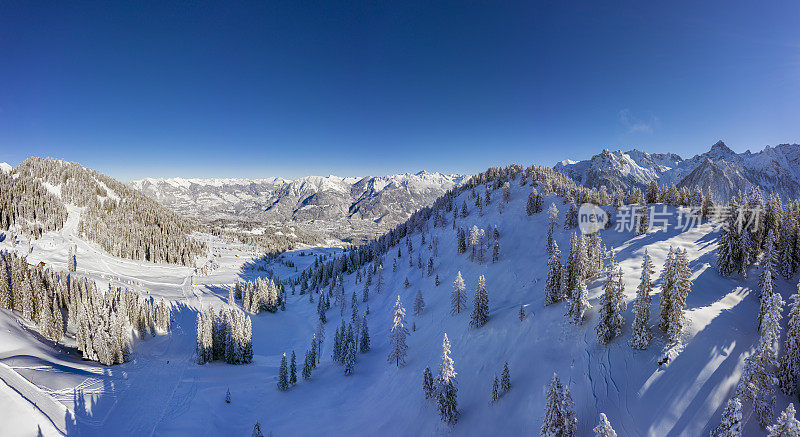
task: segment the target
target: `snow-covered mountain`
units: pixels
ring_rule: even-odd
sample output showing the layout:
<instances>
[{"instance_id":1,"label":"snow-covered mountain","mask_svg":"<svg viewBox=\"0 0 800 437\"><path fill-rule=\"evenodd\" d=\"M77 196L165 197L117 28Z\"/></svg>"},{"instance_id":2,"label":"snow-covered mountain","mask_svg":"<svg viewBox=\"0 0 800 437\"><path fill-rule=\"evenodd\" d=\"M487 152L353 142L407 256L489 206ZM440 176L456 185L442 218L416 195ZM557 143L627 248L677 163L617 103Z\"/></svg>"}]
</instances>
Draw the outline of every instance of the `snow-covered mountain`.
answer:
<instances>
[{"instance_id":1,"label":"snow-covered mountain","mask_svg":"<svg viewBox=\"0 0 800 437\"><path fill-rule=\"evenodd\" d=\"M602 413L620 435L706 435L720 423L759 342L759 264L746 275L719 276L718 265L720 226L705 221L687 230L677 225L676 207L668 206L670 225L642 234L614 227L599 230L600 242L610 253L593 252L608 268L618 262L621 306L608 306L606 271L585 275L585 311L577 322L569 315L570 301L546 302L546 288L551 278L546 252L552 215L552 238L562 249L561 260L569 260L569 247L584 247L564 225L570 213L564 199L553 192L542 197L542 211L529 213L530 185L543 175L553 184L575 191L573 183L554 176L549 168L532 168L527 176L498 174L496 167L434 204L431 214L420 214L372 244L346 251L335 248L301 248L265 258L253 247L211 234L196 234L208 249L197 261L204 268L122 259L85 240L76 223L80 208L70 208L70 224L34 239L21 235L0 240L0 250L26 256L27 264L17 262L17 271L41 265L63 273L75 252L75 276L95 283L97 291L125 287L171 305L174 319L170 332L154 336L132 334L129 360L108 367L75 354L81 319L67 317L62 340L56 343L41 335L46 323L26 319L25 312L0 307L0 399L4 412L0 435L142 435L249 435L257 422L264 435L489 435L530 435L547 422L548 388L555 372L571 397L560 405L574 413L577 436L591 435ZM285 290L286 309L248 314L253 355L251 364L197 363L197 312L245 307L246 299L229 295L236 282L269 278L277 280ZM680 337L673 341L658 327L663 299L678 296L664 291L665 270L674 248L684 251L691 285L682 304ZM446 425L422 387L426 368L439 375L445 333L457 386L457 423ZM359 347L357 358L334 359L342 326L360 324L358 339L369 338L368 348ZM750 401L744 398L741 417L742 435L764 435ZM645 255L653 261L655 285L645 303L638 292ZM621 330L605 344L597 336L606 311L617 311ZM773 292L787 302L796 289L796 276L775 278ZM644 350L632 349L637 317L647 316L637 330L653 336ZM773 412L775 417L797 398L776 388ZM493 382L508 365L511 384L492 400ZM394 341L401 315L393 309L399 299L406 310L403 342ZM465 282L460 310L452 311L457 277ZM400 344L405 345L405 366L387 359ZM312 346L316 347L316 367L302 374ZM285 368L298 379L278 389ZM472 250L457 243L468 229ZM788 314L780 321L783 333L791 333ZM480 325L471 322L479 312L485 317ZM477 202L491 191L489 203Z\"/></svg>"},{"instance_id":2,"label":"snow-covered mountain","mask_svg":"<svg viewBox=\"0 0 800 437\"><path fill-rule=\"evenodd\" d=\"M354 228L386 229L403 221L414 211L429 204L463 179L461 175L448 175L424 172L413 174L408 173L376 177L353 178L309 176L293 180L279 178L261 179L190 179L178 178L158 179L150 178L133 181L128 185L143 192L175 211L207 220L217 219L255 221L263 223L306 223L322 221L326 223L339 224L347 222Z\"/></svg>"},{"instance_id":3,"label":"snow-covered mountain","mask_svg":"<svg viewBox=\"0 0 800 437\"><path fill-rule=\"evenodd\" d=\"M699 187L703 189L710 188L715 198L726 199L740 191L745 192L753 188L759 188L766 193L776 193L785 199L796 198L800 192L800 144L783 144L756 152L735 153L720 140L706 152L685 160L676 154L652 154L634 149L627 152L604 150L588 160L580 161L565 160L555 165L554 169L571 177L578 183L588 187L629 188L636 187L643 188L653 181L657 181L661 185L676 184L679 188L685 186L690 188Z\"/></svg>"}]
</instances>

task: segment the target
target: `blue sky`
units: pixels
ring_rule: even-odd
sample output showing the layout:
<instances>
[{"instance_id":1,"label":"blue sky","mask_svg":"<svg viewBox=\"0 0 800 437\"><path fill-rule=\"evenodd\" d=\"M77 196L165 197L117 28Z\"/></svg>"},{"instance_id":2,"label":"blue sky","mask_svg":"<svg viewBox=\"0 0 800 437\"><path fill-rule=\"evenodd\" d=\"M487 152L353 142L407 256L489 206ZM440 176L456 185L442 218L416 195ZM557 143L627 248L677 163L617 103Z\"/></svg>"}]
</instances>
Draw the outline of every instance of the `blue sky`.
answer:
<instances>
[{"instance_id":1,"label":"blue sky","mask_svg":"<svg viewBox=\"0 0 800 437\"><path fill-rule=\"evenodd\" d=\"M795 1L753 2L536 2L490 1L402 2L327 1L194 2L3 2L0 6L0 160L15 164L29 156L51 156L76 161L124 180L149 176L233 177L300 176L310 174L368 175L422 170L469 173L514 162L552 164L564 158L585 159L605 147L691 155L705 151L720 138L736 151L800 140L800 3Z\"/></svg>"}]
</instances>

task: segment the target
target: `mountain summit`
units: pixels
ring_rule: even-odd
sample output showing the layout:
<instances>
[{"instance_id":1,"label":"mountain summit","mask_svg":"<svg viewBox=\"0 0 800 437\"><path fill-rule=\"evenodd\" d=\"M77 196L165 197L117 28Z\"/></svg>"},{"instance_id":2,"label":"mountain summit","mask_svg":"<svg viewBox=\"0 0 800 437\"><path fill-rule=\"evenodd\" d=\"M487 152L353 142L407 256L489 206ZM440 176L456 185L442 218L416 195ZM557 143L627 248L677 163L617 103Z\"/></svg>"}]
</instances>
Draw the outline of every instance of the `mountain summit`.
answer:
<instances>
[{"instance_id":1,"label":"mountain summit","mask_svg":"<svg viewBox=\"0 0 800 437\"><path fill-rule=\"evenodd\" d=\"M614 189L638 187L643 189L654 180L661 185L674 184L679 187L710 189L713 196L718 200L726 200L740 191L744 192L757 187L767 194L775 193L785 199L796 198L800 193L800 166L800 144L784 144L767 148L757 153L750 152L736 153L722 141L718 141L706 152L685 160L676 154L651 154L634 149L627 152L604 150L588 160L580 161L565 160L555 165L554 169L573 178L577 183L589 187L605 186Z\"/></svg>"}]
</instances>

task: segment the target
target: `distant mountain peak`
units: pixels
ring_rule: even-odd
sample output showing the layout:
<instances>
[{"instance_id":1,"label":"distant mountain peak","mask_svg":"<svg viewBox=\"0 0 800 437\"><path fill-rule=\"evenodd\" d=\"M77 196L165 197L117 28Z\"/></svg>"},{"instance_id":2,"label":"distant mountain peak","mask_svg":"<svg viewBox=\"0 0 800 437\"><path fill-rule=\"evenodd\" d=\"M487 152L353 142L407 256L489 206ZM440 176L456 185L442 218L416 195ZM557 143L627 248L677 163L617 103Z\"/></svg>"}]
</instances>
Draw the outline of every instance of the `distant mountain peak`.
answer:
<instances>
[{"instance_id":1,"label":"distant mountain peak","mask_svg":"<svg viewBox=\"0 0 800 437\"><path fill-rule=\"evenodd\" d=\"M679 187L710 189L716 199L727 199L739 192L757 188L766 193L776 193L785 199L793 199L800 196L800 145L783 144L773 147L767 147L757 153L745 152L738 155L721 140L711 146L710 150L686 160L673 153L651 154L633 149L628 152L612 152L605 148L598 154L585 161L563 161L555 165L554 169L572 177L576 182L585 186L596 187L605 186L610 189L639 187L643 188L653 181L658 181L662 185L674 184Z\"/></svg>"},{"instance_id":2,"label":"distant mountain peak","mask_svg":"<svg viewBox=\"0 0 800 437\"><path fill-rule=\"evenodd\" d=\"M266 224L279 223L313 227L316 232L322 229L346 238L367 234L371 236L383 232L400 223L416 210L429 205L448 190L461 183L463 176L424 171L381 176L348 177L331 176L307 176L291 180L278 178L264 179L145 179L129 182L130 186L143 192L173 210L206 220L252 221Z\"/></svg>"}]
</instances>

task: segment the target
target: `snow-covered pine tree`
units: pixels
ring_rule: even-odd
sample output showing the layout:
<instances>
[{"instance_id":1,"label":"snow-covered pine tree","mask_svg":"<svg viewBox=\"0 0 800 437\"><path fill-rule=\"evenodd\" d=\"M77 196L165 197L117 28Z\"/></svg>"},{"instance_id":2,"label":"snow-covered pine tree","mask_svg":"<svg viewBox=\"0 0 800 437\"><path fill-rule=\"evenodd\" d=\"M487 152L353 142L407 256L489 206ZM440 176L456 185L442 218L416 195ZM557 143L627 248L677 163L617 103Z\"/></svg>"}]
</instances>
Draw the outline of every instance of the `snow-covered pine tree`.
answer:
<instances>
[{"instance_id":1,"label":"snow-covered pine tree","mask_svg":"<svg viewBox=\"0 0 800 437\"><path fill-rule=\"evenodd\" d=\"M776 364L777 355L776 346L780 336L780 323L783 301L779 293L774 293L769 300L768 310L763 317L761 334L758 345L754 353L745 360L745 366L737 386L736 394L741 400L754 402L754 408L761 426L765 427L771 422L775 400L773 385L776 381L773 370Z\"/></svg>"},{"instance_id":2,"label":"snow-covered pine tree","mask_svg":"<svg viewBox=\"0 0 800 437\"><path fill-rule=\"evenodd\" d=\"M348 331L345 343L344 370L345 375L350 375L353 373L357 358L357 351L355 339L353 331L353 326L352 324L348 326Z\"/></svg>"},{"instance_id":3,"label":"snow-covered pine tree","mask_svg":"<svg viewBox=\"0 0 800 437\"><path fill-rule=\"evenodd\" d=\"M634 207L636 211L636 221L637 227L636 231L637 235L643 235L647 233L650 229L649 216L648 209L646 204L643 203Z\"/></svg>"},{"instance_id":4,"label":"snow-covered pine tree","mask_svg":"<svg viewBox=\"0 0 800 437\"><path fill-rule=\"evenodd\" d=\"M498 401L500 396L499 387L499 382L497 376L498 375L495 375L493 380L491 394L491 400L492 402L496 402Z\"/></svg>"},{"instance_id":5,"label":"snow-covered pine tree","mask_svg":"<svg viewBox=\"0 0 800 437\"><path fill-rule=\"evenodd\" d=\"M551 203L551 204L548 210L548 226L546 244L546 249L548 250L548 254L552 255L551 249L552 249L554 241L553 236L554 231L557 224L558 210L555 203Z\"/></svg>"},{"instance_id":6,"label":"snow-covered pine tree","mask_svg":"<svg viewBox=\"0 0 800 437\"><path fill-rule=\"evenodd\" d=\"M579 325L583 323L584 316L586 311L591 308L590 304L588 302L588 292L584 280L581 278L576 289L573 293L572 297L569 301L568 313L567 314L568 318L572 324Z\"/></svg>"},{"instance_id":7,"label":"snow-covered pine tree","mask_svg":"<svg viewBox=\"0 0 800 437\"><path fill-rule=\"evenodd\" d=\"M777 261L776 244L773 232L770 229L764 242L764 254L762 260L761 259L762 270L759 276L759 286L763 289L766 276L768 272L769 272L773 281L778 272L777 265Z\"/></svg>"},{"instance_id":8,"label":"snow-covered pine tree","mask_svg":"<svg viewBox=\"0 0 800 437\"><path fill-rule=\"evenodd\" d=\"M454 362L450 356L450 343L445 332L444 336L443 345L442 362L440 366L440 372L437 378L438 391L437 398L437 406L441 419L447 424L452 425L456 423L459 415L457 407L457 386L455 378L457 374L454 369Z\"/></svg>"},{"instance_id":9,"label":"snow-covered pine tree","mask_svg":"<svg viewBox=\"0 0 800 437\"><path fill-rule=\"evenodd\" d=\"M519 309L519 320L522 321L525 319L525 311L524 304L520 304Z\"/></svg>"},{"instance_id":10,"label":"snow-covered pine tree","mask_svg":"<svg viewBox=\"0 0 800 437\"><path fill-rule=\"evenodd\" d=\"M473 303L473 310L470 319L470 326L477 328L484 326L488 321L489 317L488 294L486 289L485 278L482 274L479 278Z\"/></svg>"},{"instance_id":11,"label":"snow-covered pine tree","mask_svg":"<svg viewBox=\"0 0 800 437\"><path fill-rule=\"evenodd\" d=\"M197 360L198 364L205 364L205 345L203 341L203 329L204 320L202 316L202 312L198 312L196 319L196 350Z\"/></svg>"},{"instance_id":12,"label":"snow-covered pine tree","mask_svg":"<svg viewBox=\"0 0 800 437\"><path fill-rule=\"evenodd\" d=\"M783 392L788 395L794 395L797 391L798 375L800 375L800 293L795 293L790 298L792 302L789 312L789 319L787 331L783 349L785 353L780 357L777 375L779 380L779 384Z\"/></svg>"},{"instance_id":13,"label":"snow-covered pine tree","mask_svg":"<svg viewBox=\"0 0 800 437\"><path fill-rule=\"evenodd\" d=\"M763 317L767 309L768 303L773 293L773 287L774 283L771 270L767 268L764 272L763 278L761 282L760 305L757 321L757 329L760 330Z\"/></svg>"},{"instance_id":14,"label":"snow-covered pine tree","mask_svg":"<svg viewBox=\"0 0 800 437\"><path fill-rule=\"evenodd\" d=\"M796 412L793 403L789 403L786 409L781 414L775 424L767 427L768 437L800 437L800 422L796 419L795 414Z\"/></svg>"},{"instance_id":15,"label":"snow-covered pine tree","mask_svg":"<svg viewBox=\"0 0 800 437\"><path fill-rule=\"evenodd\" d=\"M285 352L282 356L281 363L279 369L279 374L278 379L277 386L279 390L284 391L288 390L289 386L288 380L286 356Z\"/></svg>"},{"instance_id":16,"label":"snow-covered pine tree","mask_svg":"<svg viewBox=\"0 0 800 437\"><path fill-rule=\"evenodd\" d=\"M740 437L742 433L742 404L738 397L732 397L727 403L725 408L722 413L720 424L716 427L712 433L712 436L717 437Z\"/></svg>"},{"instance_id":17,"label":"snow-covered pine tree","mask_svg":"<svg viewBox=\"0 0 800 437\"><path fill-rule=\"evenodd\" d=\"M578 206L573 202L569 204L569 208L565 215L564 222L564 229L567 230L575 229L578 224Z\"/></svg>"},{"instance_id":18,"label":"snow-covered pine tree","mask_svg":"<svg viewBox=\"0 0 800 437\"><path fill-rule=\"evenodd\" d=\"M422 312L424 310L425 304L421 290L419 287L415 296L414 304L414 308L413 308L415 316L419 316Z\"/></svg>"},{"instance_id":19,"label":"snow-covered pine tree","mask_svg":"<svg viewBox=\"0 0 800 437\"><path fill-rule=\"evenodd\" d=\"M303 368L302 369L301 374L304 380L306 380L310 379L311 375L312 366L311 362L313 359L311 356L311 351L306 351Z\"/></svg>"},{"instance_id":20,"label":"snow-covered pine tree","mask_svg":"<svg viewBox=\"0 0 800 437\"><path fill-rule=\"evenodd\" d=\"M380 294L382 290L383 284L383 267L380 263L377 269L377 275L376 282L374 288L374 290L376 294Z\"/></svg>"},{"instance_id":21,"label":"snow-covered pine tree","mask_svg":"<svg viewBox=\"0 0 800 437\"><path fill-rule=\"evenodd\" d=\"M466 305L465 284L460 271L459 271L455 280L453 284L453 290L451 294L451 314L460 314L461 311L466 309Z\"/></svg>"},{"instance_id":22,"label":"snow-covered pine tree","mask_svg":"<svg viewBox=\"0 0 800 437\"><path fill-rule=\"evenodd\" d=\"M683 328L684 320L683 311L686 304L687 297L692 285L691 278L691 271L689 267L686 250L677 250L675 253L672 285L672 290L669 296L670 300L668 322L667 337L672 342L678 341Z\"/></svg>"},{"instance_id":23,"label":"snow-covered pine tree","mask_svg":"<svg viewBox=\"0 0 800 437\"><path fill-rule=\"evenodd\" d=\"M400 300L400 296L398 295L394 308L393 324L390 333L390 338L391 350L388 356L388 361L395 363L397 367L405 365L405 358L407 354L406 336L408 335L408 331L405 327L405 311Z\"/></svg>"},{"instance_id":24,"label":"snow-covered pine tree","mask_svg":"<svg viewBox=\"0 0 800 437\"><path fill-rule=\"evenodd\" d=\"M262 431L261 430L260 424L257 420L252 431L251 437L264 437L264 435Z\"/></svg>"},{"instance_id":25,"label":"snow-covered pine tree","mask_svg":"<svg viewBox=\"0 0 800 437\"><path fill-rule=\"evenodd\" d=\"M466 236L465 232L463 228L459 227L456 234L457 240L457 250L458 254L465 253L467 248L466 240Z\"/></svg>"},{"instance_id":26,"label":"snow-covered pine tree","mask_svg":"<svg viewBox=\"0 0 800 437\"><path fill-rule=\"evenodd\" d=\"M720 274L724 276L728 276L738 270L737 258L739 239L734 226L730 225L728 226L723 226L719 239L717 254L717 264Z\"/></svg>"},{"instance_id":27,"label":"snow-covered pine tree","mask_svg":"<svg viewBox=\"0 0 800 437\"><path fill-rule=\"evenodd\" d=\"M649 322L651 301L652 299L650 295L653 287L651 277L654 272L654 267L651 259L646 249L642 261L642 268L640 284L637 290L637 297L634 306L635 315L632 328L631 348L643 350L648 347L652 339L652 335Z\"/></svg>"},{"instance_id":28,"label":"snow-covered pine tree","mask_svg":"<svg viewBox=\"0 0 800 437\"><path fill-rule=\"evenodd\" d=\"M618 289L619 285L618 272L618 265L613 255L607 268L607 276L603 288L603 293L600 312L600 320L597 326L596 330L600 344L607 344L612 340L621 334L624 319L621 313L621 305L619 301L620 294Z\"/></svg>"},{"instance_id":29,"label":"snow-covered pine tree","mask_svg":"<svg viewBox=\"0 0 800 437\"><path fill-rule=\"evenodd\" d=\"M573 232L570 242L570 250L566 262L563 266L563 270L562 275L567 274L562 277L562 292L567 298L571 298L573 292L577 286L579 278L583 277L581 253L582 249L577 235Z\"/></svg>"},{"instance_id":30,"label":"snow-covered pine tree","mask_svg":"<svg viewBox=\"0 0 800 437\"><path fill-rule=\"evenodd\" d=\"M435 276L435 278L434 283L437 288L440 284L440 281L438 273Z\"/></svg>"},{"instance_id":31,"label":"snow-covered pine tree","mask_svg":"<svg viewBox=\"0 0 800 437\"><path fill-rule=\"evenodd\" d=\"M660 320L659 327L662 331L667 332L670 325L670 319L672 312L672 300L671 295L673 291L675 275L674 270L674 261L675 255L673 247L670 246L664 265L660 275L661 283L661 290L659 302L660 308Z\"/></svg>"},{"instance_id":32,"label":"snow-covered pine tree","mask_svg":"<svg viewBox=\"0 0 800 437\"><path fill-rule=\"evenodd\" d=\"M436 394L436 389L434 383L434 381L430 367L426 366L423 372L423 391L426 399L433 399Z\"/></svg>"},{"instance_id":33,"label":"snow-covered pine tree","mask_svg":"<svg viewBox=\"0 0 800 437\"><path fill-rule=\"evenodd\" d=\"M366 353L370 351L371 347L368 327L367 322L366 314L365 314L362 321L361 328L361 334L359 339L360 341L360 349L359 347L361 353Z\"/></svg>"},{"instance_id":34,"label":"snow-covered pine tree","mask_svg":"<svg viewBox=\"0 0 800 437\"><path fill-rule=\"evenodd\" d=\"M344 365L347 343L347 326L343 317L342 323L339 329L339 333L340 353L338 362L340 365Z\"/></svg>"},{"instance_id":35,"label":"snow-covered pine tree","mask_svg":"<svg viewBox=\"0 0 800 437\"><path fill-rule=\"evenodd\" d=\"M747 271L754 257L753 248L754 245L750 231L744 227L739 233L739 240L738 244L739 254L738 261L739 259L738 271L741 276L745 278L749 275Z\"/></svg>"},{"instance_id":36,"label":"snow-covered pine tree","mask_svg":"<svg viewBox=\"0 0 800 437\"><path fill-rule=\"evenodd\" d=\"M506 392L510 391L511 385L510 372L507 361L504 364L503 370L501 374L501 389L503 394L508 393Z\"/></svg>"},{"instance_id":37,"label":"snow-covered pine tree","mask_svg":"<svg viewBox=\"0 0 800 437\"><path fill-rule=\"evenodd\" d=\"M335 362L339 362L342 355L342 345L341 334L338 326L334 335L332 353L332 360Z\"/></svg>"},{"instance_id":38,"label":"snow-covered pine tree","mask_svg":"<svg viewBox=\"0 0 800 437\"><path fill-rule=\"evenodd\" d=\"M295 351L293 349L292 352L290 361L289 374L289 379L288 381L291 386L297 383L297 368Z\"/></svg>"},{"instance_id":39,"label":"snow-covered pine tree","mask_svg":"<svg viewBox=\"0 0 800 437\"><path fill-rule=\"evenodd\" d=\"M617 434L612 427L605 414L600 412L600 420L597 426L593 430L595 437L617 437Z\"/></svg>"},{"instance_id":40,"label":"snow-covered pine tree","mask_svg":"<svg viewBox=\"0 0 800 437\"><path fill-rule=\"evenodd\" d=\"M563 299L564 293L561 287L562 285L562 276L561 254L555 241L553 241L552 245L550 258L548 262L548 272L545 287L545 304L550 305L558 302Z\"/></svg>"},{"instance_id":41,"label":"snow-covered pine tree","mask_svg":"<svg viewBox=\"0 0 800 437\"><path fill-rule=\"evenodd\" d=\"M536 211L535 210L535 187L529 194L527 201L526 208L526 213L528 216L532 216Z\"/></svg>"},{"instance_id":42,"label":"snow-covered pine tree","mask_svg":"<svg viewBox=\"0 0 800 437\"><path fill-rule=\"evenodd\" d=\"M559 380L558 375L554 373L546 395L545 415L540 432L541 437L574 437L577 420L574 415L574 408L568 388L564 388Z\"/></svg>"}]
</instances>

